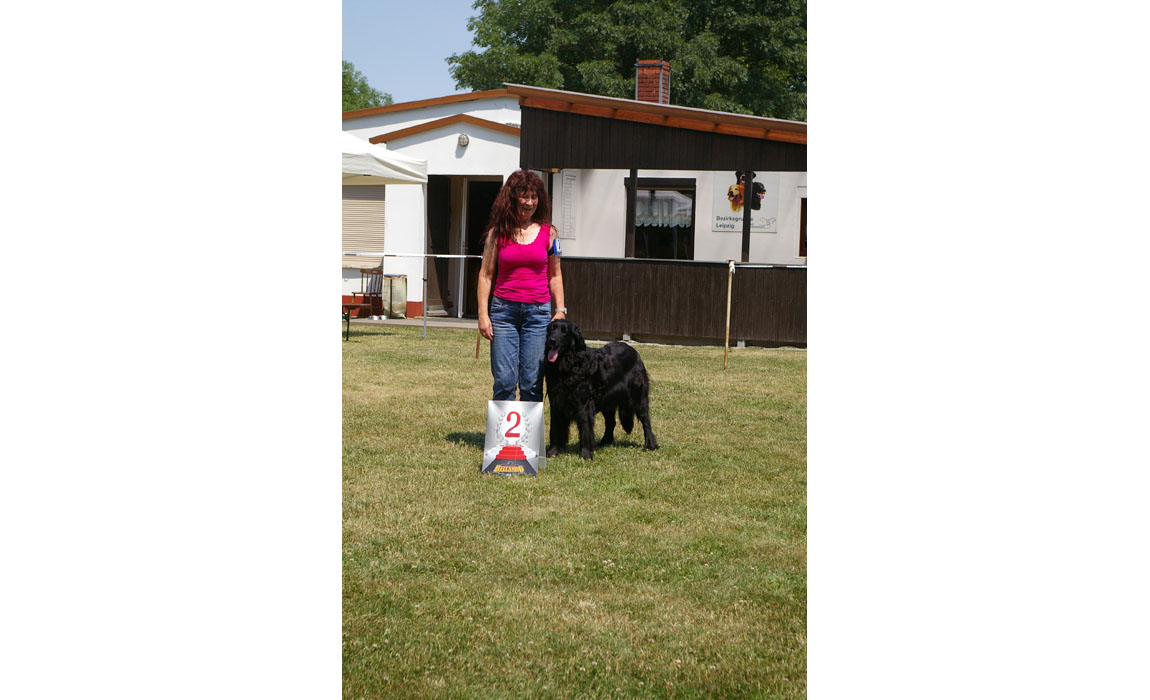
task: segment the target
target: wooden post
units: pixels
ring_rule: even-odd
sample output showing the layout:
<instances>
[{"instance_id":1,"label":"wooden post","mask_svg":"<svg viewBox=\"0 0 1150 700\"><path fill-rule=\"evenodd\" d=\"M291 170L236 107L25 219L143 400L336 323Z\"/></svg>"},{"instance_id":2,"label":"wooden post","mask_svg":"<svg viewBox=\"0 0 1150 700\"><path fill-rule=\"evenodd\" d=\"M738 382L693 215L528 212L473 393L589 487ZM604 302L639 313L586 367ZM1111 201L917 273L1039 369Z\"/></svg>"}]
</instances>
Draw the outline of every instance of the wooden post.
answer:
<instances>
[{"instance_id":1,"label":"wooden post","mask_svg":"<svg viewBox=\"0 0 1150 700\"><path fill-rule=\"evenodd\" d=\"M730 317L732 298L732 288L733 276L735 272L735 264L733 260L728 260L728 286L727 293L726 324L724 350L724 361L723 370L725 371L728 366L729 340Z\"/></svg>"},{"instance_id":2,"label":"wooden post","mask_svg":"<svg viewBox=\"0 0 1150 700\"><path fill-rule=\"evenodd\" d=\"M625 246L625 257L630 258L635 257L635 228L636 208L637 186L637 169L631 168L629 175L629 180L627 186L626 215Z\"/></svg>"},{"instance_id":3,"label":"wooden post","mask_svg":"<svg viewBox=\"0 0 1150 700\"><path fill-rule=\"evenodd\" d=\"M741 262L749 262L751 223L752 198L754 197L754 172L746 169L743 173L743 224L741 258Z\"/></svg>"}]
</instances>

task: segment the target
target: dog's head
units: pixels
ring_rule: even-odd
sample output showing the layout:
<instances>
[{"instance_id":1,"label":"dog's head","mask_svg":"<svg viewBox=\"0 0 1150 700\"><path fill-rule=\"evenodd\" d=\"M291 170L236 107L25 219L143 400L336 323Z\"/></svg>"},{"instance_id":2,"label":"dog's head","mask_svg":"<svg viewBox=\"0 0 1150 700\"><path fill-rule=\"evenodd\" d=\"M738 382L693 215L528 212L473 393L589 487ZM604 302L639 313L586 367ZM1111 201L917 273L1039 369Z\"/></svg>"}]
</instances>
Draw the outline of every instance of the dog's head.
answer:
<instances>
[{"instance_id":1,"label":"dog's head","mask_svg":"<svg viewBox=\"0 0 1150 700\"><path fill-rule=\"evenodd\" d=\"M728 187L727 195L732 212L742 209L744 198L744 186L741 184L735 184Z\"/></svg>"},{"instance_id":2,"label":"dog's head","mask_svg":"<svg viewBox=\"0 0 1150 700\"><path fill-rule=\"evenodd\" d=\"M552 320L548 327L545 348L545 354L547 362L555 362L560 356L568 353L586 351L586 345L580 329L573 323L564 319Z\"/></svg>"}]
</instances>

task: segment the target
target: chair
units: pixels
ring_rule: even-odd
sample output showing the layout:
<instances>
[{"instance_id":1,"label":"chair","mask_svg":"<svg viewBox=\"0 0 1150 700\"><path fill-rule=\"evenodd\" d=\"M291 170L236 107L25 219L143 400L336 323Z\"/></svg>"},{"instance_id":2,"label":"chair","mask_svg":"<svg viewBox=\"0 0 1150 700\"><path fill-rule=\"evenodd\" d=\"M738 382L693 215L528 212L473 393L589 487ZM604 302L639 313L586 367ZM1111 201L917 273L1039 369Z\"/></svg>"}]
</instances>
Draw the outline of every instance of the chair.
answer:
<instances>
[{"instance_id":1,"label":"chair","mask_svg":"<svg viewBox=\"0 0 1150 700\"><path fill-rule=\"evenodd\" d=\"M362 297L361 302L369 305L368 316L380 315L384 313L382 296L383 286L383 271L382 266L359 270L361 277L361 292L357 296Z\"/></svg>"}]
</instances>

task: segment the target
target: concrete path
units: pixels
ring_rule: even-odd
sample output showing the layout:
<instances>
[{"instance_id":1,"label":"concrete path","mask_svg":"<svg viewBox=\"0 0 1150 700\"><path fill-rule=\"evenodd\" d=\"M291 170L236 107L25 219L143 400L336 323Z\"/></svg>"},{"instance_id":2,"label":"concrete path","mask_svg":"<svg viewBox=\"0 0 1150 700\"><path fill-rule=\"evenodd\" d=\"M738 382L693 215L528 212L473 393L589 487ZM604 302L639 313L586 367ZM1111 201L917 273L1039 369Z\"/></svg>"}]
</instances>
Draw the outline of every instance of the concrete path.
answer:
<instances>
[{"instance_id":1,"label":"concrete path","mask_svg":"<svg viewBox=\"0 0 1150 700\"><path fill-rule=\"evenodd\" d=\"M450 317L427 317L427 328L448 328L478 331L478 319L473 319ZM418 318L392 319L381 320L361 319L351 318L352 325L391 326L416 326L421 327L425 324L422 317Z\"/></svg>"}]
</instances>

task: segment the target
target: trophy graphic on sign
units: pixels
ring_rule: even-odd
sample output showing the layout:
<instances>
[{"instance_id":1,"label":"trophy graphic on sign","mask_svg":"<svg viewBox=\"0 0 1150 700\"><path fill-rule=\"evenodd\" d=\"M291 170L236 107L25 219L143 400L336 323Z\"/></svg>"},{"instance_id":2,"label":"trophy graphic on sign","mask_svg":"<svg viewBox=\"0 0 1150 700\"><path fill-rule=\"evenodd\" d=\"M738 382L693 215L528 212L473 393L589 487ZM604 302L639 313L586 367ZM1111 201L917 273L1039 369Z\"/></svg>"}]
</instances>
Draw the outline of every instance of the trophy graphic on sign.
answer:
<instances>
[{"instance_id":1,"label":"trophy graphic on sign","mask_svg":"<svg viewBox=\"0 0 1150 700\"><path fill-rule=\"evenodd\" d=\"M480 469L482 474L536 476L545 465L543 450L543 402L488 401L487 425L483 457Z\"/></svg>"}]
</instances>

